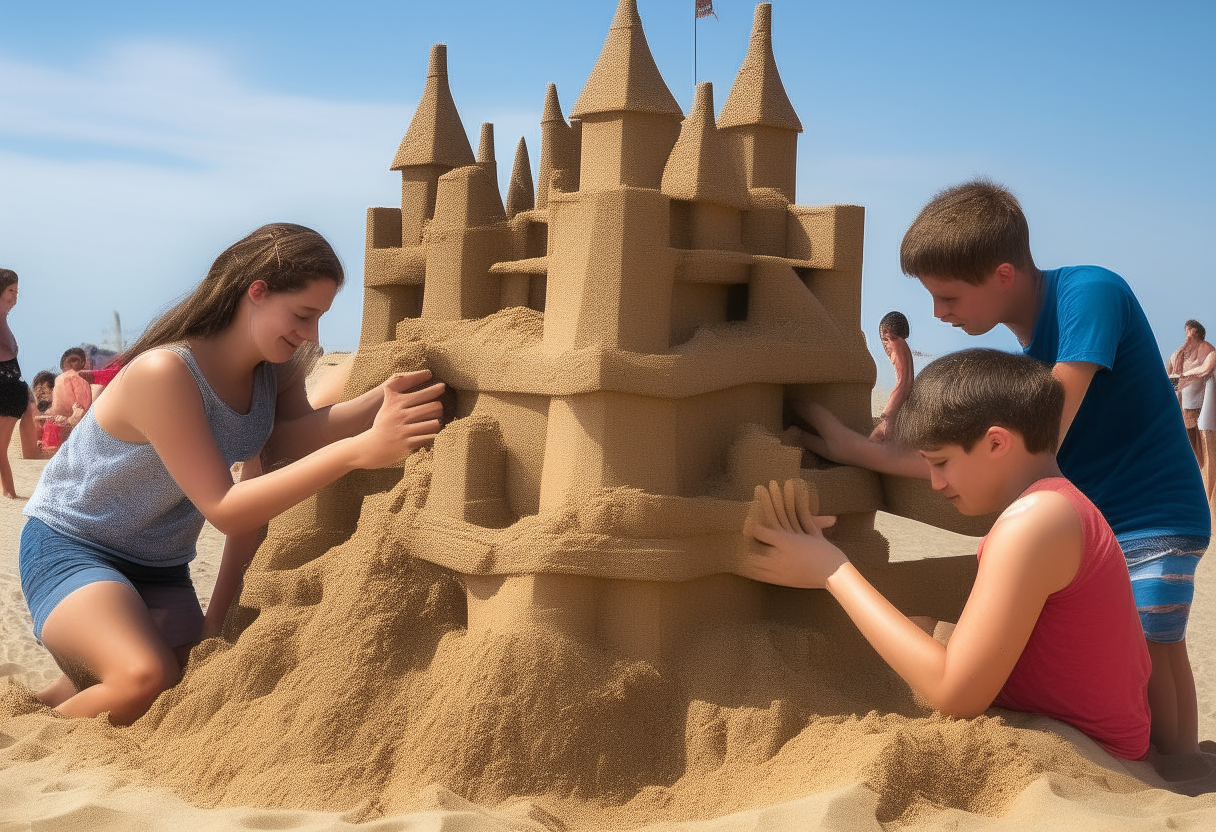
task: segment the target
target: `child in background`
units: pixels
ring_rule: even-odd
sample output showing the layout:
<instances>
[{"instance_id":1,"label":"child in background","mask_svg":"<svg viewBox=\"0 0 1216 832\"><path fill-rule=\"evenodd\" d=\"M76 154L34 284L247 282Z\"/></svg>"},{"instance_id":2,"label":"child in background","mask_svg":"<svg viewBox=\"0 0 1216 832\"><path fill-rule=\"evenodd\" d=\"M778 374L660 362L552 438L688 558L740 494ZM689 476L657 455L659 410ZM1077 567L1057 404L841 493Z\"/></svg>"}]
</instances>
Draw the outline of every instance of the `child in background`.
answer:
<instances>
[{"instance_id":1,"label":"child in background","mask_svg":"<svg viewBox=\"0 0 1216 832\"><path fill-rule=\"evenodd\" d=\"M1155 338L1135 295L1119 275L1095 265L1040 271L1030 252L1028 223L1014 195L988 180L976 180L945 190L929 201L906 232L901 248L901 266L906 273L918 278L932 296L934 316L974 336L1003 324L1018 338L1026 354L1047 364L1065 389L1058 456L1061 470L1100 510L1114 531L1127 562L1153 668L1149 685L1153 744L1165 755L1199 752L1197 697L1185 640L1196 566L1209 543L1211 523L1203 484ZM831 459L892 474L928 478L930 471L921 457L871 442L849 430L824 408L808 401L794 406L819 435L803 434L806 447Z\"/></svg>"},{"instance_id":2,"label":"child in background","mask_svg":"<svg viewBox=\"0 0 1216 832\"><path fill-rule=\"evenodd\" d=\"M828 589L882 658L938 711L957 717L976 717L992 705L1049 716L1077 727L1117 758L1144 760L1149 750L1150 717L1146 690L1150 663L1122 553L1108 524L1094 505L1061 474L1054 455L1066 392L1047 367L1031 358L975 348L946 356L926 367L895 422L895 441L914 449L930 470L932 485L967 515L1003 512L978 549L979 568L972 592L945 647L893 607L819 531L833 519L815 517L793 482L756 489L767 522L748 521L744 532L773 548L749 558L740 574L783 586Z\"/></svg>"},{"instance_id":3,"label":"child in background","mask_svg":"<svg viewBox=\"0 0 1216 832\"><path fill-rule=\"evenodd\" d=\"M51 406L55 376L50 371L42 370L35 374L31 385L36 406L39 413L44 413Z\"/></svg>"},{"instance_id":4,"label":"child in background","mask_svg":"<svg viewBox=\"0 0 1216 832\"><path fill-rule=\"evenodd\" d=\"M906 317L900 311L890 311L882 318L879 325L879 335L885 353L892 364L896 375L896 382L869 438L873 442L881 442L885 440L889 427L911 390L914 377L913 359L907 340L910 335L910 328Z\"/></svg>"}]
</instances>

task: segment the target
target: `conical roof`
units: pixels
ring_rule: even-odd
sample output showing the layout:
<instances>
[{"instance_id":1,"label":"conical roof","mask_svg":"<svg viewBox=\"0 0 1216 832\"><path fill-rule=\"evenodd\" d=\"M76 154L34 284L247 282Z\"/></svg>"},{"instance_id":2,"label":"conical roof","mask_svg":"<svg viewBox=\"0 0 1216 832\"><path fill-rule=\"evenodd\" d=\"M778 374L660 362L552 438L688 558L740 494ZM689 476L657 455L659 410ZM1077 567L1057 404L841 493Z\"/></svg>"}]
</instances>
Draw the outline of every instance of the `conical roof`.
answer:
<instances>
[{"instance_id":1,"label":"conical roof","mask_svg":"<svg viewBox=\"0 0 1216 832\"><path fill-rule=\"evenodd\" d=\"M488 122L481 123L479 139L479 146L476 158L476 163L483 166L496 166L493 124Z\"/></svg>"},{"instance_id":2,"label":"conical roof","mask_svg":"<svg viewBox=\"0 0 1216 832\"><path fill-rule=\"evenodd\" d=\"M560 122L566 126L566 120L562 113L555 83L551 82L547 84L541 122L541 124L556 122Z\"/></svg>"},{"instance_id":3,"label":"conical roof","mask_svg":"<svg viewBox=\"0 0 1216 832\"><path fill-rule=\"evenodd\" d=\"M532 210L535 206L535 191L530 166L530 161L525 139L521 137L517 146L507 194L505 211L508 218L522 211Z\"/></svg>"},{"instance_id":4,"label":"conical roof","mask_svg":"<svg viewBox=\"0 0 1216 832\"><path fill-rule=\"evenodd\" d=\"M621 0L601 52L589 78L571 112L571 118L583 118L596 113L630 112L650 113L682 118L683 113L659 72L645 37L635 0Z\"/></svg>"},{"instance_id":5,"label":"conical roof","mask_svg":"<svg viewBox=\"0 0 1216 832\"><path fill-rule=\"evenodd\" d=\"M703 82L697 85L694 103L688 117L683 123L679 137L669 157L663 174L661 191L676 199L703 201L739 208L748 205L748 194L733 158L728 143L715 127L712 84Z\"/></svg>"},{"instance_id":6,"label":"conical roof","mask_svg":"<svg viewBox=\"0 0 1216 832\"><path fill-rule=\"evenodd\" d=\"M803 132L802 125L788 97L776 65L771 38L771 3L761 3L756 7L748 52L740 68L718 120L719 128L724 129L748 125L759 125Z\"/></svg>"},{"instance_id":7,"label":"conical roof","mask_svg":"<svg viewBox=\"0 0 1216 832\"><path fill-rule=\"evenodd\" d=\"M475 164L472 149L457 111L448 83L446 44L434 44L431 49L426 83L421 100L395 156L390 170L399 170L411 166L428 165L439 165L452 168Z\"/></svg>"}]
</instances>

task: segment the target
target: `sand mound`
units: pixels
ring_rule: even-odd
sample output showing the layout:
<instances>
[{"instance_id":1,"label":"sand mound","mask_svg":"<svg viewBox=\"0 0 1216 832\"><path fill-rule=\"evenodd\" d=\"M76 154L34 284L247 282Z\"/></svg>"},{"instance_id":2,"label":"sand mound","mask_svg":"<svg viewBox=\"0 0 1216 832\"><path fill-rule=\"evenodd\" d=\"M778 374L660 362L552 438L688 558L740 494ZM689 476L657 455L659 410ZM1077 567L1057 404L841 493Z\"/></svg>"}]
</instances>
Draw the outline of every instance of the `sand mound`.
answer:
<instances>
[{"instance_id":1,"label":"sand mound","mask_svg":"<svg viewBox=\"0 0 1216 832\"><path fill-rule=\"evenodd\" d=\"M9 765L56 755L68 769L106 766L129 780L171 788L194 805L327 810L361 820L435 804L440 793L494 808L529 797L533 821L554 828L596 828L710 818L862 782L878 795L873 817L880 823L910 824L945 809L999 816L1035 778L1052 772L1078 788L1129 791L1146 786L1089 761L1058 736L1011 726L998 716L959 722L930 714L914 702L904 687L859 640L771 622L709 632L676 666L617 658L543 623L470 635L465 628L465 594L450 572L412 557L399 543L422 507L430 480L430 453L418 453L391 489L366 497L358 529L347 539L320 553L288 515L277 521L255 561L225 636L196 648L184 679L130 729L114 729L102 720L71 721L54 718L14 684L4 692L4 742Z\"/></svg>"}]
</instances>

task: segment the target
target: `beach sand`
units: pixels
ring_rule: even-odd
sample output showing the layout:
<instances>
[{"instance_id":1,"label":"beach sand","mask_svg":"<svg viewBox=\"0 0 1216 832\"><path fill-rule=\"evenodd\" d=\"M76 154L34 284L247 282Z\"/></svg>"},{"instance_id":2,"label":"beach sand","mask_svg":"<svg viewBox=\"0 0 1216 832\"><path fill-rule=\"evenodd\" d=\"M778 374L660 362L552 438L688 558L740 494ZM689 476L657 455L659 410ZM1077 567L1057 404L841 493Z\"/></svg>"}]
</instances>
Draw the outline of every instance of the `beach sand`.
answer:
<instances>
[{"instance_id":1,"label":"beach sand","mask_svg":"<svg viewBox=\"0 0 1216 832\"><path fill-rule=\"evenodd\" d=\"M1122 766L1073 729L1047 719L1012 715L968 721L875 714L814 720L804 730L797 717L774 735L764 724L779 708L734 708L732 713L707 714L700 727L712 738L716 718L722 755L759 756L745 769L687 759L684 777L668 789L645 788L624 810L608 801L512 797L471 776L466 783L495 796L480 807L438 784L403 787L373 769L399 764L388 759L357 761L386 797L357 800L358 783L351 787L351 752L377 747L372 737L329 737L331 760L317 758L327 747L311 734L291 735L291 714L284 718L278 737L267 733L266 714L247 706L249 734L244 770L225 743L246 724L238 717L208 733L196 725L184 726L180 734L211 739L221 770L209 770L205 758L149 775L129 761L167 753L156 745L174 737L173 716L204 711L195 699L181 698L177 709L157 715L158 731L123 734L100 723L51 719L31 706L24 688L0 682L0 826L0 830L261 829L472 830L640 828L696 830L942 828L961 829L1139 829L1216 827L1216 794L1192 799L1145 785L1164 785L1144 763ZM54 663L32 637L18 579L17 553L24 501L0 501L0 675L35 690L58 675ZM1208 557L1200 565L1189 643L1199 693L1201 737L1216 738L1216 567ZM971 553L977 540L880 513L876 526L889 540L894 561ZM223 537L208 525L192 570L204 605L218 569ZM19 495L29 495L45 462L12 459ZM365 712L332 714L346 726L374 728L385 720L379 703ZM445 749L415 749L417 756L460 757L469 724L460 723ZM258 770L300 772L300 784L286 789L271 777L259 785ZM514 740L539 744L547 713L538 708L537 719L522 721L537 733ZM771 746L764 750L731 745L767 737ZM198 741L180 751L206 758L208 746ZM334 789L325 795L327 766L332 765ZM334 695L323 679L311 680L317 690ZM519 678L514 682L531 691L537 679ZM338 677L344 669L331 665L319 671ZM454 649L450 632L437 650ZM474 685L496 682L485 676L466 680ZM348 711L360 704L354 698L338 706ZM548 667L532 667L533 676L543 676ZM199 674L222 665L214 658ZM555 661L570 657L555 647ZM318 811L339 804L343 812Z\"/></svg>"}]
</instances>

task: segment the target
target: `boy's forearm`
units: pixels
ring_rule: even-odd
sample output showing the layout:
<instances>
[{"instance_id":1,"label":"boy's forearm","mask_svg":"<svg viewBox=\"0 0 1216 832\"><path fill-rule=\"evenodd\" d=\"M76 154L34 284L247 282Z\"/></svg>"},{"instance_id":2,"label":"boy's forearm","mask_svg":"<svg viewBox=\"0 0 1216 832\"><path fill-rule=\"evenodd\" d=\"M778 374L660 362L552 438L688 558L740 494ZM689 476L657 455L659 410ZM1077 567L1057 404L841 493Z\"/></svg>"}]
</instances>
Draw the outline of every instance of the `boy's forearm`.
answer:
<instances>
[{"instance_id":1,"label":"boy's forearm","mask_svg":"<svg viewBox=\"0 0 1216 832\"><path fill-rule=\"evenodd\" d=\"M930 479L930 472L927 464L917 452L902 448L896 445L872 442L862 436L865 445L859 445L851 455L854 460L847 463L883 474L920 479Z\"/></svg>"},{"instance_id":2,"label":"boy's forearm","mask_svg":"<svg viewBox=\"0 0 1216 832\"><path fill-rule=\"evenodd\" d=\"M866 639L894 671L935 707L941 707L943 682L946 668L946 651L944 647L899 611L861 575L851 563L845 563L828 578L825 588L835 597Z\"/></svg>"}]
</instances>

